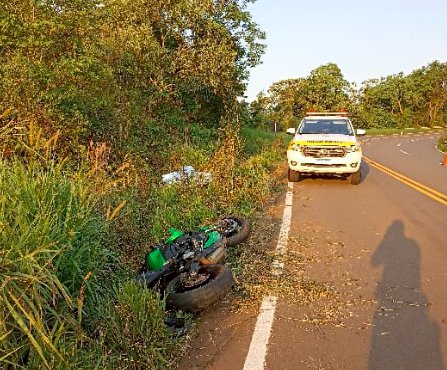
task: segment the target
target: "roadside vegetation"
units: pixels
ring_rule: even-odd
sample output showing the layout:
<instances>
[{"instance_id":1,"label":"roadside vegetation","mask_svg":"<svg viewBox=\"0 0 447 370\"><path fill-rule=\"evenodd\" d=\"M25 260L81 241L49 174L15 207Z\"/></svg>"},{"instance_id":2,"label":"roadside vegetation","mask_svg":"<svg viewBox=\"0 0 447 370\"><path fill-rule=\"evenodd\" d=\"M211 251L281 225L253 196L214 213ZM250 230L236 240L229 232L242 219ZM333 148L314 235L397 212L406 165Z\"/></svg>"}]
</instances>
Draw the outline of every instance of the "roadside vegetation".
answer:
<instances>
[{"instance_id":1,"label":"roadside vegetation","mask_svg":"<svg viewBox=\"0 0 447 370\"><path fill-rule=\"evenodd\" d=\"M266 93L261 91L256 100L247 107L255 121L268 126L274 121L284 129L296 126L307 110L313 110L318 111L323 110L330 111L347 110L353 122L356 127L374 130L391 130L397 133L406 128L420 129L424 127L434 128L447 127L447 63L435 61L406 75L402 73L365 81L359 86L348 82L344 77L339 67L333 63L323 65L313 70L307 77L284 80L273 83Z\"/></svg>"},{"instance_id":2,"label":"roadside vegetation","mask_svg":"<svg viewBox=\"0 0 447 370\"><path fill-rule=\"evenodd\" d=\"M126 163L107 175L98 168L108 167L97 157L86 159L75 168L69 161L46 158L45 153L27 145L19 138L17 143L26 147L19 157L12 155L0 161L0 227L2 291L0 295L1 337L1 361L13 368L142 368L167 368L178 339L170 335L163 322L165 306L158 295L134 285L132 279L142 262L149 243L165 236L169 226L186 229L216 219L219 215L238 212L249 216L261 208L270 196L275 181L269 174L282 159L282 144L263 143L254 148L257 153L247 157L243 151L242 139L237 132L227 130L225 138L217 141L209 155L203 153L190 163L211 172L216 181L206 184L187 182L166 186L157 181L146 182L134 172L124 175Z\"/></svg>"},{"instance_id":3,"label":"roadside vegetation","mask_svg":"<svg viewBox=\"0 0 447 370\"><path fill-rule=\"evenodd\" d=\"M437 148L441 151L445 153L447 153L447 135L444 135L439 139L438 143Z\"/></svg>"},{"instance_id":4,"label":"roadside vegetation","mask_svg":"<svg viewBox=\"0 0 447 370\"><path fill-rule=\"evenodd\" d=\"M251 217L269 198L276 181L269 174L283 158L283 145L277 143L274 135L238 119L242 112L236 98L242 94L249 68L259 63L264 36L247 11L245 0L224 2L204 1L163 2L150 0L124 1L41 1L15 0L5 3L0 12L0 282L0 367L12 369L114 369L169 368L179 341L164 325L165 307L158 294L141 288L132 282L151 243L165 236L169 226L184 229L212 221L223 214L238 213ZM187 165L212 174L212 180L208 185L190 181L168 185L161 184L161 174L181 169Z\"/></svg>"},{"instance_id":5,"label":"roadside vegetation","mask_svg":"<svg viewBox=\"0 0 447 370\"><path fill-rule=\"evenodd\" d=\"M392 129L377 129L373 128L369 129L366 129L366 134L369 135L402 135L410 133L415 133L434 132L439 131L441 132L445 129L441 127L434 128L420 127L416 128L412 128Z\"/></svg>"}]
</instances>

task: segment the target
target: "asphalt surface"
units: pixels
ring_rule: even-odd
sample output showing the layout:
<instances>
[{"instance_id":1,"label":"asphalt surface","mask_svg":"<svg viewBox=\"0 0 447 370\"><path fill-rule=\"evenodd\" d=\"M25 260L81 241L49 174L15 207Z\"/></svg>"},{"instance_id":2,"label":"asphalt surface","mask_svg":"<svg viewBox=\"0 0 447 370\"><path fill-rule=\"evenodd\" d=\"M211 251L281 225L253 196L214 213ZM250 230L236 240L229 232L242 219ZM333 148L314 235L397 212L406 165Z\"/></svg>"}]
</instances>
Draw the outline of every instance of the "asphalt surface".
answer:
<instances>
[{"instance_id":1,"label":"asphalt surface","mask_svg":"<svg viewBox=\"0 0 447 370\"><path fill-rule=\"evenodd\" d=\"M441 133L427 133L425 134L420 134L397 136L367 137L363 139L363 150L365 155L387 167L396 170L405 175L445 194L447 193L447 177L444 171L440 170L440 164L443 160L444 154L437 150L435 146Z\"/></svg>"},{"instance_id":2,"label":"asphalt surface","mask_svg":"<svg viewBox=\"0 0 447 370\"><path fill-rule=\"evenodd\" d=\"M346 180L323 178L307 178L294 185L293 195L292 222L289 238L288 254L298 260L306 262L298 269L293 261L285 267L284 278L299 275L307 282L303 286L311 298L305 302L287 294L279 299L265 361L264 369L446 369L447 363L447 207L363 162L362 167L363 180L359 186L350 186ZM257 316L249 313L237 314L215 309L202 316L191 350L180 360L178 368L191 369L242 369ZM364 155L375 161L447 195L447 167L439 165L443 155L434 148L438 135L427 134L377 138L364 138ZM279 219L281 212L281 198L272 218Z\"/></svg>"}]
</instances>

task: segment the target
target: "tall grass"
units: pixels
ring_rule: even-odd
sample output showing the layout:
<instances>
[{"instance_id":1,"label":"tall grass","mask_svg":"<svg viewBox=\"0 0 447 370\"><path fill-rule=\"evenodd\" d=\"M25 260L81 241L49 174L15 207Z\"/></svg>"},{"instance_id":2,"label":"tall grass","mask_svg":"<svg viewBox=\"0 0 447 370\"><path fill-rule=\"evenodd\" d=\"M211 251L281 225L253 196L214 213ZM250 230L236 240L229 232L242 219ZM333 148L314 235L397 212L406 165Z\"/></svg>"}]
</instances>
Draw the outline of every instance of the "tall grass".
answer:
<instances>
[{"instance_id":1,"label":"tall grass","mask_svg":"<svg viewBox=\"0 0 447 370\"><path fill-rule=\"evenodd\" d=\"M165 168L174 169L188 164L212 174L212 182L205 184L191 180L167 186L160 183L158 174L150 173L147 168L135 166L131 158L116 170L108 163L109 149L103 146L92 147L85 166L81 165L78 170L54 163L45 155L33 161L33 155L26 159L10 156L8 161L0 159L0 328L0 364L14 368L74 368L78 369L107 368L137 369L142 368L167 368L176 343L163 325L164 303L157 295L128 282L147 251L147 244L161 239L171 225L186 230L214 220L220 215L238 213L250 216L267 200L277 180L270 173L283 158L285 143L272 141L269 133L259 133L260 141L253 130L242 141L238 129L229 128L220 132L218 141L198 149L192 144L179 148ZM254 138L250 155L245 143ZM135 168L132 173L124 173L130 168Z\"/></svg>"},{"instance_id":2,"label":"tall grass","mask_svg":"<svg viewBox=\"0 0 447 370\"><path fill-rule=\"evenodd\" d=\"M241 129L241 135L243 142L243 150L245 154L251 156L259 154L262 149L267 148L271 148L273 141L278 145L287 145L291 138L291 136L287 135L283 132L273 133L275 132L252 128L245 127Z\"/></svg>"},{"instance_id":3,"label":"tall grass","mask_svg":"<svg viewBox=\"0 0 447 370\"><path fill-rule=\"evenodd\" d=\"M79 351L76 368L92 369L91 365L85 363L86 354L96 361L99 368L110 369L167 369L170 357L172 357L172 351L177 341L171 334L164 324L165 313L165 304L156 293L136 285L131 280L110 291L111 299L105 298L99 306L98 318L104 318L97 321L97 338L90 340L83 353Z\"/></svg>"},{"instance_id":4,"label":"tall grass","mask_svg":"<svg viewBox=\"0 0 447 370\"><path fill-rule=\"evenodd\" d=\"M238 128L227 128L221 140L215 143L213 151L205 161L202 154L199 161L191 164L197 165L199 169L211 173L213 179L209 184L205 184L191 180L167 186L161 185L153 187L151 195L153 205L151 222L152 234L158 238L171 226L186 229L194 227L204 222L209 222L224 214L238 213L250 216L259 209L266 202L277 179L270 174L283 159L283 153L286 147L282 138L278 139L272 134L265 131L250 129L246 131L242 140ZM249 153L252 149L256 153ZM251 148L247 152L247 146Z\"/></svg>"},{"instance_id":5,"label":"tall grass","mask_svg":"<svg viewBox=\"0 0 447 370\"><path fill-rule=\"evenodd\" d=\"M63 354L64 349L59 346L67 332L73 331L82 320L86 298L97 286L99 277L113 258L113 254L101 245L105 225L94 211L92 197L81 180L74 181L63 173L60 165L50 165L45 168L34 162L25 165L16 160L10 162L0 161L0 269L1 289L0 293L1 361L12 364L25 366L31 358L37 357L43 366L50 367L67 362Z\"/></svg>"}]
</instances>

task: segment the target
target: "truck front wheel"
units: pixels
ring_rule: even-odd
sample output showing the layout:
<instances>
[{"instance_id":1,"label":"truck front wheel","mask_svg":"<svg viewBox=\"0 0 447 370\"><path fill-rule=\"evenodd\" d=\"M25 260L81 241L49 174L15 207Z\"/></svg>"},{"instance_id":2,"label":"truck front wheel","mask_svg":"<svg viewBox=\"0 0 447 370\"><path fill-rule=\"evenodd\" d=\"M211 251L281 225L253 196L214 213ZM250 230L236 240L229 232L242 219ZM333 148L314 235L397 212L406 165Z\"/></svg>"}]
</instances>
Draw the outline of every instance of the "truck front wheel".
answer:
<instances>
[{"instance_id":1,"label":"truck front wheel","mask_svg":"<svg viewBox=\"0 0 447 370\"><path fill-rule=\"evenodd\" d=\"M360 184L361 180L361 173L360 169L356 172L351 174L348 178L351 185L356 185Z\"/></svg>"},{"instance_id":2,"label":"truck front wheel","mask_svg":"<svg viewBox=\"0 0 447 370\"><path fill-rule=\"evenodd\" d=\"M301 176L299 172L297 171L291 170L289 167L288 172L288 181L291 182L299 182L301 178Z\"/></svg>"}]
</instances>

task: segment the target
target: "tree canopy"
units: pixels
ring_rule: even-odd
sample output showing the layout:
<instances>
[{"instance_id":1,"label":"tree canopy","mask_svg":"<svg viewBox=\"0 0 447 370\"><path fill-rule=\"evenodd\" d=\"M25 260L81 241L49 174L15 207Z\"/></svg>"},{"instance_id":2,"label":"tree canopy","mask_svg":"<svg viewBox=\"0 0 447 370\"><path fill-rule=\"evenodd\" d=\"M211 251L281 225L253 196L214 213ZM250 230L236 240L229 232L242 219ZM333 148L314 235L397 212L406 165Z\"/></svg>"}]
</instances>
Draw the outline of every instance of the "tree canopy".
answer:
<instances>
[{"instance_id":1,"label":"tree canopy","mask_svg":"<svg viewBox=\"0 0 447 370\"><path fill-rule=\"evenodd\" d=\"M265 119L280 123L285 127L291 127L296 125L307 110L336 110L349 107L351 103L349 92L350 84L344 78L339 68L336 64L330 63L314 69L307 78L289 79L273 83L268 90L268 95L259 94L256 101L252 103L253 110L258 114L264 115Z\"/></svg>"},{"instance_id":2,"label":"tree canopy","mask_svg":"<svg viewBox=\"0 0 447 370\"><path fill-rule=\"evenodd\" d=\"M407 75L402 73L363 82L359 89L345 80L338 66L332 63L321 66L312 71L308 77L285 80L273 83L268 90L267 94L260 93L257 98L251 105L251 111L254 116L253 120L268 125L270 121L280 123L285 127L295 126L308 110L336 111L340 109L348 110L356 124L363 127L382 127L397 128L404 127L433 126L447 123L447 64L436 61Z\"/></svg>"},{"instance_id":3,"label":"tree canopy","mask_svg":"<svg viewBox=\"0 0 447 370\"><path fill-rule=\"evenodd\" d=\"M11 109L16 120L34 120L46 133L60 130L62 135L76 145L91 139L123 143L134 129L148 123L186 126L193 121L214 127L223 115L234 107L237 96L242 94L250 67L258 65L264 47L261 42L265 36L246 9L248 0L133 0L12 0L5 3L0 11L0 107L3 111Z\"/></svg>"}]
</instances>

